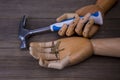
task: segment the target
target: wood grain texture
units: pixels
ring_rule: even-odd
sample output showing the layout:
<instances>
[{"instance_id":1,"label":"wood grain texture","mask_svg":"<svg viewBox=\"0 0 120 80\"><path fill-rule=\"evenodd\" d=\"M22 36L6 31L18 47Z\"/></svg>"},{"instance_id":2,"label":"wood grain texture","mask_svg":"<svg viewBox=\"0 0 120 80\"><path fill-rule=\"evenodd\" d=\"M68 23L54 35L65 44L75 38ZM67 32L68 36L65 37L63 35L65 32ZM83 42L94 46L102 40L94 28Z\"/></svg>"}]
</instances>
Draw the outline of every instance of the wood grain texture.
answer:
<instances>
[{"instance_id":1,"label":"wood grain texture","mask_svg":"<svg viewBox=\"0 0 120 80\"><path fill-rule=\"evenodd\" d=\"M99 56L94 56L87 60L79 64L65 69L60 71L58 70L41 68L38 64L38 61L34 59L30 56L28 51L24 51L20 50L19 46L20 42L18 39L18 28L19 22L21 18L24 14L29 15L28 23L27 28L31 29L35 29L35 28L47 26L50 24L55 22L55 18L66 12L73 12L77 9L83 6L95 3L96 0L23 0L0 0L0 51L0 80L51 80L100 80L120 80L120 58L116 58ZM97 38L116 37L120 37L120 0L108 13L105 17L104 20L104 25L100 28L99 32L92 38ZM31 37L29 41L48 41L55 40L60 38L55 31L50 33L45 33L37 35Z\"/></svg>"}]
</instances>

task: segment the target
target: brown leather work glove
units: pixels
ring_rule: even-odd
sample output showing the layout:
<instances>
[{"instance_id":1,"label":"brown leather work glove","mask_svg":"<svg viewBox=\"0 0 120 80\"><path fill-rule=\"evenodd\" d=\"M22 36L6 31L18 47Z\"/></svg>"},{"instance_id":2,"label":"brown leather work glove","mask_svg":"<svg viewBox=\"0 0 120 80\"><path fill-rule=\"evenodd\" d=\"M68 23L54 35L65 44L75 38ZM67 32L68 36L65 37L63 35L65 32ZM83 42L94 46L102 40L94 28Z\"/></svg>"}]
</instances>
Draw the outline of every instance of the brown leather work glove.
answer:
<instances>
[{"instance_id":1,"label":"brown leather work glove","mask_svg":"<svg viewBox=\"0 0 120 80\"><path fill-rule=\"evenodd\" d=\"M74 37L70 38L66 38L57 40L53 42L52 41L50 42L42 42L44 43L32 42L30 45L30 53L34 58L39 60L39 62L40 66L48 68L61 69L62 69L67 66L73 65L82 61L89 57L93 54L93 51L91 43L88 39L84 38L77 37Z\"/></svg>"},{"instance_id":2,"label":"brown leather work glove","mask_svg":"<svg viewBox=\"0 0 120 80\"><path fill-rule=\"evenodd\" d=\"M57 22L59 22L65 19L74 18L75 17L74 21L69 25L65 25L67 24L63 25L63 26L58 33L60 36L64 36L64 35L68 36L72 36L75 32L76 33L81 36L86 37L90 37L94 35L97 31L99 29L99 25L94 24L94 20L92 19L90 19L91 12L92 13L93 13L97 11L98 11L102 12L101 8L96 5L88 5L90 6L86 6L76 11L76 13L66 13L61 16L57 18ZM80 19L79 16L84 16L84 18Z\"/></svg>"}]
</instances>

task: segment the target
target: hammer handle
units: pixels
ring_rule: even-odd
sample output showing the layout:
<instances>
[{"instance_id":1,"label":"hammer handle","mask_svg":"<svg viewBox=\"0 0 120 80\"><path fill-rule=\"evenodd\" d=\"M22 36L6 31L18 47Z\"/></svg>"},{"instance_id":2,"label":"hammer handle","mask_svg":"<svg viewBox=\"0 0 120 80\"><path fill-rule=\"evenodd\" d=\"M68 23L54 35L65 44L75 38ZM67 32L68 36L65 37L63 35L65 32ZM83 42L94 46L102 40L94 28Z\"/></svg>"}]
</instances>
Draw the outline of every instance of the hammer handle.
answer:
<instances>
[{"instance_id":1,"label":"hammer handle","mask_svg":"<svg viewBox=\"0 0 120 80\"><path fill-rule=\"evenodd\" d=\"M51 25L50 26L51 31L59 31L64 24L65 24L69 25L74 19L75 18L71 18L69 19L68 19L58 23L55 23ZM103 23L102 15L100 11L98 11L96 12L92 14L91 14L90 18L93 18L95 22L95 24L102 25ZM80 16L80 18L83 18L83 16Z\"/></svg>"},{"instance_id":2,"label":"hammer handle","mask_svg":"<svg viewBox=\"0 0 120 80\"><path fill-rule=\"evenodd\" d=\"M40 33L48 31L50 31L50 27L48 26L49 27L44 27L32 30L29 31L29 34L33 34Z\"/></svg>"}]
</instances>

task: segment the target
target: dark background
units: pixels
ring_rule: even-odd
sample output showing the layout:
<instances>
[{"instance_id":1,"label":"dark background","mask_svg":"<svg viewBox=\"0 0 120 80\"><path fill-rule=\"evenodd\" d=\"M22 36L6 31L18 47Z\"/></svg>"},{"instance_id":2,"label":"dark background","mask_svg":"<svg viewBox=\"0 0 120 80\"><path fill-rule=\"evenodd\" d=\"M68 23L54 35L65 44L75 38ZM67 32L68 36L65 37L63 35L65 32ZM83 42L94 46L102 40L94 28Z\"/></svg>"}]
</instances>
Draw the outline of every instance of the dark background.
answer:
<instances>
[{"instance_id":1,"label":"dark background","mask_svg":"<svg viewBox=\"0 0 120 80\"><path fill-rule=\"evenodd\" d=\"M30 56L28 51L21 51L19 47L20 43L18 39L18 28L19 22L23 15L25 15L29 16L28 23L28 25L27 25L30 29L34 29L40 27L48 26L49 24L54 23L56 18L64 13L69 12L73 12L78 9L86 5L93 4L97 1L95 0L0 0L0 80L51 80L56 80L54 79L61 80L89 80L120 80L120 58L116 58L99 56L94 56L87 60L77 65L61 70L62 71L51 69L46 69L39 66L38 61L34 59ZM99 32L92 38L103 38L116 37L120 37L120 2L118 2L107 14L104 19L104 25L100 28ZM52 33L46 33L37 35L32 37L29 41L49 41L58 39L59 37L56 32Z\"/></svg>"}]
</instances>

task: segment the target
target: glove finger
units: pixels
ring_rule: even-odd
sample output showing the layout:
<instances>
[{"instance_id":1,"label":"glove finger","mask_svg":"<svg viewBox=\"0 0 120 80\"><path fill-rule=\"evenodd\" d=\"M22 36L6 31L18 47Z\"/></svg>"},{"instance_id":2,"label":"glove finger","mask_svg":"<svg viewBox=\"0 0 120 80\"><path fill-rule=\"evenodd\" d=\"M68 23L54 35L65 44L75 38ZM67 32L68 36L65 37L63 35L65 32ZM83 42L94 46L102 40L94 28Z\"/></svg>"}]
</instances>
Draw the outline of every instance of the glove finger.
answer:
<instances>
[{"instance_id":1,"label":"glove finger","mask_svg":"<svg viewBox=\"0 0 120 80\"><path fill-rule=\"evenodd\" d=\"M69 26L66 32L66 35L69 36L73 35L75 32L76 31L74 31L76 26L78 23L80 19L78 15L75 15L75 19L74 20Z\"/></svg>"},{"instance_id":2,"label":"glove finger","mask_svg":"<svg viewBox=\"0 0 120 80\"><path fill-rule=\"evenodd\" d=\"M85 37L89 37L89 33L91 29L91 27L92 27L94 23L94 19L91 18L87 23L84 28L83 33L84 38Z\"/></svg>"},{"instance_id":3,"label":"glove finger","mask_svg":"<svg viewBox=\"0 0 120 80\"><path fill-rule=\"evenodd\" d=\"M89 35L88 37L92 37L99 29L100 26L95 24L91 27L91 31L90 29L88 36Z\"/></svg>"},{"instance_id":4,"label":"glove finger","mask_svg":"<svg viewBox=\"0 0 120 80\"><path fill-rule=\"evenodd\" d=\"M75 17L76 13L66 13L56 19L57 22L60 22L66 19L73 18Z\"/></svg>"},{"instance_id":5,"label":"glove finger","mask_svg":"<svg viewBox=\"0 0 120 80\"><path fill-rule=\"evenodd\" d=\"M58 32L58 33L60 36L64 36L66 33L67 28L67 24L64 24Z\"/></svg>"},{"instance_id":6,"label":"glove finger","mask_svg":"<svg viewBox=\"0 0 120 80\"><path fill-rule=\"evenodd\" d=\"M89 13L87 14L82 18L80 19L78 23L76 29L75 27L75 31L78 35L82 35L82 30L85 24L89 19L91 14Z\"/></svg>"}]
</instances>

